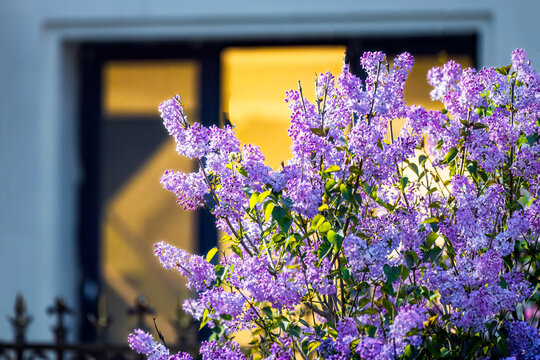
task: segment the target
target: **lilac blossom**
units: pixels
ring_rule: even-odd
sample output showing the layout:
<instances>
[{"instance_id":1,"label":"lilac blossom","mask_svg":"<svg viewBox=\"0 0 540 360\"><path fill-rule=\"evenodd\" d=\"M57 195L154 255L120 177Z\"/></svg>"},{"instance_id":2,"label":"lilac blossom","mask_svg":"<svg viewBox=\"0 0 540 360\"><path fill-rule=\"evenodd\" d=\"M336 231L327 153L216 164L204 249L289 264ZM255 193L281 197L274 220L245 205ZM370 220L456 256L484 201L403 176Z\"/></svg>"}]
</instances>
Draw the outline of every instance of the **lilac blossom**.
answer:
<instances>
[{"instance_id":1,"label":"lilac blossom","mask_svg":"<svg viewBox=\"0 0 540 360\"><path fill-rule=\"evenodd\" d=\"M174 268L183 276L188 277L188 288L193 289L198 291L202 291L209 287L216 277L213 265L209 263L201 256L190 254L183 250L162 242L161 242L154 245L154 252L164 268L168 270Z\"/></svg>"},{"instance_id":2,"label":"lilac blossom","mask_svg":"<svg viewBox=\"0 0 540 360\"><path fill-rule=\"evenodd\" d=\"M176 194L178 204L184 207L184 209L194 210L204 205L204 196L209 193L209 189L203 174L200 172L187 174L179 172L174 172L171 170L167 170L163 175L161 179L162 187Z\"/></svg>"},{"instance_id":3,"label":"lilac blossom","mask_svg":"<svg viewBox=\"0 0 540 360\"><path fill-rule=\"evenodd\" d=\"M244 360L246 359L245 355L241 352L240 347L238 343L232 341L228 341L222 344L215 341L204 341L201 346L200 351L203 360Z\"/></svg>"},{"instance_id":4,"label":"lilac blossom","mask_svg":"<svg viewBox=\"0 0 540 360\"><path fill-rule=\"evenodd\" d=\"M285 100L291 112L291 158L278 169L267 167L264 154L257 145L240 144L232 127L205 126L187 121L178 95L159 106L165 127L176 142L178 154L198 160L198 171L188 174L167 170L161 180L163 187L176 195L179 205L191 210L204 206L210 209L228 245L217 265L160 241L155 247L155 254L166 269L176 269L195 293L182 306L187 313L214 330L213 340L203 342L200 353L203 359L248 359L282 360L296 357L319 359L392 359L431 354L429 348L441 337L448 357L463 356L465 350L451 342L467 344L467 356L477 358L501 357L527 359L539 357L540 333L532 325L538 317L520 309L538 309L538 299L533 296L538 273L537 249L540 232L540 77L522 50L513 51L510 67L467 69L453 61L427 72L433 100L441 102L445 110L437 111L404 103L404 86L415 60L406 52L389 61L382 52L366 52L359 61L367 76L364 81L351 74L346 64L342 74L320 73L315 79L315 101L310 101L300 89L288 91ZM150 335L137 329L129 338L130 347L152 360L192 359L188 354L170 355L164 345L154 342ZM242 352L239 344L232 341L235 331L251 330L257 356ZM394 120L406 120L399 132Z\"/></svg>"},{"instance_id":5,"label":"lilac blossom","mask_svg":"<svg viewBox=\"0 0 540 360\"><path fill-rule=\"evenodd\" d=\"M138 353L146 356L150 360L192 360L193 358L188 353L182 352L176 354L170 355L168 349L163 344L155 342L150 334L140 329L137 329L128 336L128 343L131 348Z\"/></svg>"}]
</instances>

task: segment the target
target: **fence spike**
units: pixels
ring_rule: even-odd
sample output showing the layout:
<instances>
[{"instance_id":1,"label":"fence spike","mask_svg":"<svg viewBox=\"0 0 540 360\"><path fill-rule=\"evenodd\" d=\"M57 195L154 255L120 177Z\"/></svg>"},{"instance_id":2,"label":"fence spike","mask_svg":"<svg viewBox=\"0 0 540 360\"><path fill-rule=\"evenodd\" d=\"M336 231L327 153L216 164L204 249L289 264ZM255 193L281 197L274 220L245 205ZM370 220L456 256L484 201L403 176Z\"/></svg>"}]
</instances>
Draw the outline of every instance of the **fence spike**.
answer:
<instances>
[{"instance_id":1,"label":"fence spike","mask_svg":"<svg viewBox=\"0 0 540 360\"><path fill-rule=\"evenodd\" d=\"M22 294L18 293L16 297L15 304L14 308L15 312L14 316L7 318L13 327L14 332L15 336L15 343L20 344L25 343L26 339L26 332L27 328L32 321L32 317L27 314L26 303Z\"/></svg>"},{"instance_id":2,"label":"fence spike","mask_svg":"<svg viewBox=\"0 0 540 360\"><path fill-rule=\"evenodd\" d=\"M73 314L73 310L67 306L66 302L60 297L57 297L54 304L47 309L48 314L56 317L56 325L52 328L57 343L64 343L66 338L67 333L67 329L65 325L64 320L65 316Z\"/></svg>"},{"instance_id":3,"label":"fence spike","mask_svg":"<svg viewBox=\"0 0 540 360\"><path fill-rule=\"evenodd\" d=\"M146 331L147 327L145 325L145 316L150 315L155 315L155 310L149 306L149 301L147 297L141 295L137 297L137 298L133 307L128 308L127 313L130 316L135 316L137 320L137 327Z\"/></svg>"}]
</instances>

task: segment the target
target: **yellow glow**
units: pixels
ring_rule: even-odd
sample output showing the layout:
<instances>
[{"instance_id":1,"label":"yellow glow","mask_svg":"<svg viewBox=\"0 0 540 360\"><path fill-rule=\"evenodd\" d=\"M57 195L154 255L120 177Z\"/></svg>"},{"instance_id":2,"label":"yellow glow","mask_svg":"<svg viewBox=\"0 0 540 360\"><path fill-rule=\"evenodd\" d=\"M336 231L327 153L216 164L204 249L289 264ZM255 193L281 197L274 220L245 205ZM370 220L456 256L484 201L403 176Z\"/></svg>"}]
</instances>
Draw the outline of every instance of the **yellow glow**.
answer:
<instances>
[{"instance_id":1,"label":"yellow glow","mask_svg":"<svg viewBox=\"0 0 540 360\"><path fill-rule=\"evenodd\" d=\"M176 336L166 320L173 317L178 298L186 296L185 282L176 273L164 271L152 254L152 246L156 241L164 240L188 251L194 250L195 227L193 213L180 209L174 200L174 195L160 188L159 179L164 170L171 168L187 172L192 170L192 163L176 154L173 141L169 139L154 153L109 201L104 211L103 230L103 268L108 294L112 294L130 305L136 294L145 293L150 299L150 303L161 311L160 327L167 339ZM305 98L314 99L314 81L317 73L330 71L337 77L342 70L345 47L325 47L228 48L222 53L222 106L236 126L236 133L242 143L253 143L260 146L267 159L267 164L275 168L290 158L290 142L287 132L289 125L289 110L284 101L286 91L298 88L298 81L301 81ZM146 61L142 62L111 62L105 66L103 75L104 113L108 117L153 116L158 120L157 105L177 93L182 96L184 108L191 121L196 121L199 105L199 67L195 61ZM429 100L430 88L426 81L427 70L447 60L436 56L417 56L415 66L406 83L405 98L408 105L415 104L437 109L442 106ZM110 312L115 313L115 323L125 327L117 334L123 341L124 331L134 324L123 321L123 307L110 300ZM472 65L469 57L451 56L465 67ZM394 123L394 134L398 133L403 121L398 119ZM244 332L238 336L241 343L247 343L248 335Z\"/></svg>"},{"instance_id":2,"label":"yellow glow","mask_svg":"<svg viewBox=\"0 0 540 360\"><path fill-rule=\"evenodd\" d=\"M185 286L185 280L175 271L165 271L153 254L153 244L162 240L190 252L194 250L196 232L193 213L182 209L176 204L174 195L160 186L159 179L165 170L170 169L186 172L193 171L193 162L177 155L173 139L167 138L153 154L148 154L147 158L115 194L110 197L104 207L102 225L102 252L105 295L109 310L115 317L110 333L115 341L124 341L128 331L135 325L134 320L125 318L126 305L132 305L137 295L146 295L150 303L158 312L158 325L166 338L173 339L177 336L169 321L175 318L178 302L189 296L189 291ZM119 121L137 119L141 121L159 121L158 105L176 94L182 95L184 108L191 121L197 121L199 77L198 63L192 61L160 62L135 61L131 62L112 62L106 65L103 72L104 113L109 121ZM120 138L117 147L125 146ZM154 324L147 324L150 329Z\"/></svg>"},{"instance_id":3,"label":"yellow glow","mask_svg":"<svg viewBox=\"0 0 540 360\"><path fill-rule=\"evenodd\" d=\"M345 47L340 46L310 47L276 47L246 48L228 48L222 54L223 85L222 90L223 111L228 113L231 121L236 127L235 131L242 143L251 143L259 146L266 157L266 163L274 168L279 167L280 163L290 158L290 142L287 132L290 112L284 100L286 91L298 88L298 81L301 80L304 96L308 99L314 99L316 73L330 71L336 75L342 71Z\"/></svg>"},{"instance_id":4,"label":"yellow glow","mask_svg":"<svg viewBox=\"0 0 540 360\"><path fill-rule=\"evenodd\" d=\"M415 61L414 66L406 82L404 94L404 99L407 105L419 105L429 109L433 109L437 110L442 108L442 103L431 101L429 94L432 88L427 82L427 73L432 67L441 66L449 60L448 55L441 53L437 55L427 55L415 56ZM471 57L466 55L452 55L451 58L462 65L463 68L469 67L473 66Z\"/></svg>"},{"instance_id":5,"label":"yellow glow","mask_svg":"<svg viewBox=\"0 0 540 360\"><path fill-rule=\"evenodd\" d=\"M175 333L167 320L174 318L178 299L187 297L189 293L185 286L185 280L175 271L165 271L153 254L153 244L162 240L190 252L194 250L195 227L193 213L182 209L175 202L174 195L160 187L159 179L165 169L171 168L187 172L191 171L192 165L190 160L181 158L176 154L174 141L168 140L110 201L107 207L103 227L103 243L104 275L107 288L106 293L108 297L120 296L126 304L131 304L138 295L143 294L148 297L152 306L159 310L161 331L169 338L175 338ZM112 310L121 312L126 310L120 308L114 309L114 301ZM117 324L129 327L129 321Z\"/></svg>"},{"instance_id":6,"label":"yellow glow","mask_svg":"<svg viewBox=\"0 0 540 360\"><path fill-rule=\"evenodd\" d=\"M181 95L184 109L190 115L197 107L199 84L199 65L196 61L182 60L180 61L116 61L107 63L104 67L103 76L103 89L104 93L103 104L103 111L106 116L144 115L157 116L159 104L177 94Z\"/></svg>"}]
</instances>

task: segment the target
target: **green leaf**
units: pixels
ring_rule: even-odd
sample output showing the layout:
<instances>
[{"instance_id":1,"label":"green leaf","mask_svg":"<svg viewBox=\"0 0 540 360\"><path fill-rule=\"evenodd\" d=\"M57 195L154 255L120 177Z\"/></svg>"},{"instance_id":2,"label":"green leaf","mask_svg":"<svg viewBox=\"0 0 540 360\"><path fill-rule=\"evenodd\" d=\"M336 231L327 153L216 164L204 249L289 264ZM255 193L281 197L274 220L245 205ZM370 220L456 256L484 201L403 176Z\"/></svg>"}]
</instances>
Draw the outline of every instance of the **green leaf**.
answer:
<instances>
[{"instance_id":1,"label":"green leaf","mask_svg":"<svg viewBox=\"0 0 540 360\"><path fill-rule=\"evenodd\" d=\"M361 175L361 169L359 167L355 166L351 166L350 168L349 166L349 171L354 174L359 175Z\"/></svg>"},{"instance_id":2,"label":"green leaf","mask_svg":"<svg viewBox=\"0 0 540 360\"><path fill-rule=\"evenodd\" d=\"M410 271L409 268L403 265L399 266L401 267L401 276L402 280L405 280L408 276Z\"/></svg>"},{"instance_id":3,"label":"green leaf","mask_svg":"<svg viewBox=\"0 0 540 360\"><path fill-rule=\"evenodd\" d=\"M367 195L371 195L375 187L375 186L364 185L363 188L365 192Z\"/></svg>"},{"instance_id":4,"label":"green leaf","mask_svg":"<svg viewBox=\"0 0 540 360\"><path fill-rule=\"evenodd\" d=\"M444 159L444 163L448 164L449 163L453 160L454 160L456 156L457 156L459 152L457 148L453 147L452 147L446 155Z\"/></svg>"},{"instance_id":5,"label":"green leaf","mask_svg":"<svg viewBox=\"0 0 540 360\"><path fill-rule=\"evenodd\" d=\"M319 227L319 232L324 233L329 232L327 231L331 230L331 226L330 222L326 221Z\"/></svg>"},{"instance_id":6,"label":"green leaf","mask_svg":"<svg viewBox=\"0 0 540 360\"><path fill-rule=\"evenodd\" d=\"M439 256L442 251L442 250L439 246L435 246L433 249L429 250L429 251L427 254L429 257L431 261L433 261Z\"/></svg>"},{"instance_id":7,"label":"green leaf","mask_svg":"<svg viewBox=\"0 0 540 360\"><path fill-rule=\"evenodd\" d=\"M420 175L419 174L418 166L416 164L412 163L410 163L409 166L413 171L416 175Z\"/></svg>"},{"instance_id":8,"label":"green leaf","mask_svg":"<svg viewBox=\"0 0 540 360\"><path fill-rule=\"evenodd\" d=\"M403 190L405 189L409 179L407 178L409 177L402 177L400 181L401 189Z\"/></svg>"},{"instance_id":9,"label":"green leaf","mask_svg":"<svg viewBox=\"0 0 540 360\"><path fill-rule=\"evenodd\" d=\"M289 245L291 249L294 249L298 243L297 238L293 235L289 237L288 237L286 242L285 243L285 248L289 247Z\"/></svg>"},{"instance_id":10,"label":"green leaf","mask_svg":"<svg viewBox=\"0 0 540 360\"><path fill-rule=\"evenodd\" d=\"M427 160L427 156L423 155L420 155L419 158L419 164L422 165L423 165L423 163Z\"/></svg>"},{"instance_id":11,"label":"green leaf","mask_svg":"<svg viewBox=\"0 0 540 360\"><path fill-rule=\"evenodd\" d=\"M368 314L373 315L378 314L378 312L376 308L369 308L365 309L361 311L360 310L360 314Z\"/></svg>"},{"instance_id":12,"label":"green leaf","mask_svg":"<svg viewBox=\"0 0 540 360\"><path fill-rule=\"evenodd\" d=\"M390 267L390 266L386 264L383 266L383 270L386 276L388 281L391 283L395 282L399 277L401 273L401 271L400 267L396 266L394 266Z\"/></svg>"},{"instance_id":13,"label":"green leaf","mask_svg":"<svg viewBox=\"0 0 540 360\"><path fill-rule=\"evenodd\" d=\"M267 203L265 209L265 221L269 221L270 218L274 209L275 205L276 204L271 203Z\"/></svg>"},{"instance_id":14,"label":"green leaf","mask_svg":"<svg viewBox=\"0 0 540 360\"><path fill-rule=\"evenodd\" d=\"M480 123L476 123L473 125L473 129L477 130L486 128L488 127L484 124Z\"/></svg>"},{"instance_id":15,"label":"green leaf","mask_svg":"<svg viewBox=\"0 0 540 360\"><path fill-rule=\"evenodd\" d=\"M268 190L262 193L258 196L258 203L262 203L266 197L267 197L272 193L270 192L272 191Z\"/></svg>"},{"instance_id":16,"label":"green leaf","mask_svg":"<svg viewBox=\"0 0 540 360\"><path fill-rule=\"evenodd\" d=\"M220 317L225 320L230 321L234 318L229 314L221 314Z\"/></svg>"},{"instance_id":17,"label":"green leaf","mask_svg":"<svg viewBox=\"0 0 540 360\"><path fill-rule=\"evenodd\" d=\"M367 330L369 336L371 337L375 337L376 331L377 331L377 327L373 325L368 325Z\"/></svg>"},{"instance_id":18,"label":"green leaf","mask_svg":"<svg viewBox=\"0 0 540 360\"><path fill-rule=\"evenodd\" d=\"M329 230L327 233L327 237L329 242L333 245L336 245L337 247L341 246L341 242L343 238L343 237L333 230Z\"/></svg>"},{"instance_id":19,"label":"green leaf","mask_svg":"<svg viewBox=\"0 0 540 360\"><path fill-rule=\"evenodd\" d=\"M318 254L318 258L321 259L322 259L327 256L327 255L330 251L332 249L332 245L328 240L324 240L319 247L317 252Z\"/></svg>"},{"instance_id":20,"label":"green leaf","mask_svg":"<svg viewBox=\"0 0 540 360\"><path fill-rule=\"evenodd\" d=\"M405 256L405 260L408 267L410 270L416 264L418 257L418 255L413 251L407 251Z\"/></svg>"},{"instance_id":21,"label":"green leaf","mask_svg":"<svg viewBox=\"0 0 540 360\"><path fill-rule=\"evenodd\" d=\"M207 309L205 309L203 313L202 319L201 322L199 329L200 330L207 324L210 319L208 316L209 314L209 310Z\"/></svg>"},{"instance_id":22,"label":"green leaf","mask_svg":"<svg viewBox=\"0 0 540 360\"><path fill-rule=\"evenodd\" d=\"M323 172L327 173L336 172L341 170L339 166L335 165L332 165L330 166Z\"/></svg>"},{"instance_id":23,"label":"green leaf","mask_svg":"<svg viewBox=\"0 0 540 360\"><path fill-rule=\"evenodd\" d=\"M243 254L241 250L238 245L232 245L231 248L232 251L236 254L242 259L243 259Z\"/></svg>"},{"instance_id":24,"label":"green leaf","mask_svg":"<svg viewBox=\"0 0 540 360\"><path fill-rule=\"evenodd\" d=\"M225 273L225 267L221 265L217 264L219 265L215 265L215 270L216 276L218 279L222 279L222 278Z\"/></svg>"},{"instance_id":25,"label":"green leaf","mask_svg":"<svg viewBox=\"0 0 540 360\"><path fill-rule=\"evenodd\" d=\"M350 197L351 199L347 186L345 184L341 184L340 187L340 191L344 199L347 199L345 200L350 201Z\"/></svg>"},{"instance_id":26,"label":"green leaf","mask_svg":"<svg viewBox=\"0 0 540 360\"><path fill-rule=\"evenodd\" d=\"M324 137L325 136L328 134L329 128L325 128L324 130L319 128L310 128L311 132L318 136Z\"/></svg>"},{"instance_id":27,"label":"green leaf","mask_svg":"<svg viewBox=\"0 0 540 360\"><path fill-rule=\"evenodd\" d=\"M540 136L536 133L532 135L526 137L527 143L531 146L532 146L538 141L539 137Z\"/></svg>"},{"instance_id":28,"label":"green leaf","mask_svg":"<svg viewBox=\"0 0 540 360\"><path fill-rule=\"evenodd\" d=\"M329 206L326 204L322 204L324 205L319 206L318 211L322 212L323 211L329 209Z\"/></svg>"},{"instance_id":29,"label":"green leaf","mask_svg":"<svg viewBox=\"0 0 540 360\"><path fill-rule=\"evenodd\" d=\"M438 237L438 234L434 232L432 232L427 236L426 241L427 248L431 248L431 247L435 242Z\"/></svg>"},{"instance_id":30,"label":"green leaf","mask_svg":"<svg viewBox=\"0 0 540 360\"><path fill-rule=\"evenodd\" d=\"M316 230L317 229L323 224L325 220L324 216L317 214L313 219L311 224L311 228Z\"/></svg>"},{"instance_id":31,"label":"green leaf","mask_svg":"<svg viewBox=\"0 0 540 360\"><path fill-rule=\"evenodd\" d=\"M308 355L319 347L321 343L320 341L316 341L311 343L310 343L308 347Z\"/></svg>"},{"instance_id":32,"label":"green leaf","mask_svg":"<svg viewBox=\"0 0 540 360\"><path fill-rule=\"evenodd\" d=\"M378 204L382 206L388 210L388 212L392 212L395 208L395 206L391 204L385 202L379 198L377 198L376 201Z\"/></svg>"},{"instance_id":33,"label":"green leaf","mask_svg":"<svg viewBox=\"0 0 540 360\"><path fill-rule=\"evenodd\" d=\"M272 216L278 223L281 229L281 231L287 233L293 221L292 217L281 207L274 207L273 211L272 212Z\"/></svg>"},{"instance_id":34,"label":"green leaf","mask_svg":"<svg viewBox=\"0 0 540 360\"><path fill-rule=\"evenodd\" d=\"M356 305L357 309L361 309L365 306L370 302L370 298L368 297L363 297L358 300Z\"/></svg>"},{"instance_id":35,"label":"green leaf","mask_svg":"<svg viewBox=\"0 0 540 360\"><path fill-rule=\"evenodd\" d=\"M387 311L389 314L393 314L394 310L393 304L386 298L383 298L382 303L384 307Z\"/></svg>"},{"instance_id":36,"label":"green leaf","mask_svg":"<svg viewBox=\"0 0 540 360\"><path fill-rule=\"evenodd\" d=\"M302 336L302 332L300 327L299 326L295 324L291 324L288 329L288 332L298 338L299 338Z\"/></svg>"},{"instance_id":37,"label":"green leaf","mask_svg":"<svg viewBox=\"0 0 540 360\"><path fill-rule=\"evenodd\" d=\"M439 221L440 220L436 217L431 217L427 219L422 222L424 224L438 223Z\"/></svg>"},{"instance_id":38,"label":"green leaf","mask_svg":"<svg viewBox=\"0 0 540 360\"><path fill-rule=\"evenodd\" d=\"M478 167L477 162L472 162L471 164L467 166L467 169L472 176L475 177L477 176L478 172Z\"/></svg>"},{"instance_id":39,"label":"green leaf","mask_svg":"<svg viewBox=\"0 0 540 360\"><path fill-rule=\"evenodd\" d=\"M327 181L325 185L325 191L329 191L333 188L336 183L336 181L332 179L331 179Z\"/></svg>"},{"instance_id":40,"label":"green leaf","mask_svg":"<svg viewBox=\"0 0 540 360\"><path fill-rule=\"evenodd\" d=\"M211 261L214 256L218 251L217 247L213 247L207 254L206 256L206 260L207 262L211 262Z\"/></svg>"},{"instance_id":41,"label":"green leaf","mask_svg":"<svg viewBox=\"0 0 540 360\"><path fill-rule=\"evenodd\" d=\"M500 281L498 285L502 288L505 289L507 289L507 283L504 278L504 277L501 276L500 279Z\"/></svg>"},{"instance_id":42,"label":"green leaf","mask_svg":"<svg viewBox=\"0 0 540 360\"><path fill-rule=\"evenodd\" d=\"M269 318L272 319L273 317L273 312L271 307L267 306L261 309L264 314Z\"/></svg>"},{"instance_id":43,"label":"green leaf","mask_svg":"<svg viewBox=\"0 0 540 360\"><path fill-rule=\"evenodd\" d=\"M508 75L511 68L511 65L507 65L509 66L502 66L498 68L495 69L495 71L501 74L506 76Z\"/></svg>"},{"instance_id":44,"label":"green leaf","mask_svg":"<svg viewBox=\"0 0 540 360\"><path fill-rule=\"evenodd\" d=\"M407 344L407 345L404 350L404 356L408 358L412 356L412 348L410 344Z\"/></svg>"},{"instance_id":45,"label":"green leaf","mask_svg":"<svg viewBox=\"0 0 540 360\"><path fill-rule=\"evenodd\" d=\"M253 192L251 196L249 201L249 205L251 210L257 205L258 199L258 195L260 195L256 192Z\"/></svg>"},{"instance_id":46,"label":"green leaf","mask_svg":"<svg viewBox=\"0 0 540 360\"><path fill-rule=\"evenodd\" d=\"M249 177L246 171L243 167L241 167L237 169L240 174L247 178Z\"/></svg>"},{"instance_id":47,"label":"green leaf","mask_svg":"<svg viewBox=\"0 0 540 360\"><path fill-rule=\"evenodd\" d=\"M440 209L441 207L441 203L439 201L435 201L431 203L428 206L428 208L435 208Z\"/></svg>"},{"instance_id":48,"label":"green leaf","mask_svg":"<svg viewBox=\"0 0 540 360\"><path fill-rule=\"evenodd\" d=\"M340 269L342 276L343 279L347 282L351 281L350 280L350 272L348 268L341 267Z\"/></svg>"}]
</instances>

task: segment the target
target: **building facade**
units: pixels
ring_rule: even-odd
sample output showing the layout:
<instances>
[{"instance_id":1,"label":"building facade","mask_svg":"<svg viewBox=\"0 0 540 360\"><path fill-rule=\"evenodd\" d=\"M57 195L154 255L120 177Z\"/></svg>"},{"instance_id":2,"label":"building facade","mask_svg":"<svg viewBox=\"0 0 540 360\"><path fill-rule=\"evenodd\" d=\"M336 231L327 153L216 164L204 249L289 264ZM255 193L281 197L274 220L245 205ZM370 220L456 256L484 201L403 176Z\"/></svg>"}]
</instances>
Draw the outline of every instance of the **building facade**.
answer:
<instances>
[{"instance_id":1,"label":"building facade","mask_svg":"<svg viewBox=\"0 0 540 360\"><path fill-rule=\"evenodd\" d=\"M99 153L107 150L93 136L105 128L95 128L92 121L104 121L106 110L95 107L105 105L106 65L115 61L172 59L185 62L179 65L185 72L187 61L195 61L196 92L198 108L193 114L204 122L219 117L223 91L217 86L226 82L222 77L223 55L228 48L291 46L341 46L350 53L363 50L398 49L408 45L417 52L436 55L442 50L467 56L478 66L508 64L512 49L523 47L538 69L540 61L540 44L537 26L540 2L531 0L510 4L502 0L454 1L320 1L179 1L121 0L67 1L5 0L0 3L0 242L0 319L11 312L16 293L24 294L34 315L30 336L37 340L50 338L50 324L44 310L58 294L76 307L97 303L103 269L101 258L103 254L102 238L103 196L92 184L103 184L93 172L93 159L103 159ZM0 338L8 339L11 335L8 322L0 320ZM205 226L193 225L197 229L199 239ZM141 129L137 136L154 131ZM202 252L211 242L197 248ZM103 161L97 167L105 173ZM437 49L436 43L445 43L441 49ZM121 126L116 132L127 134Z\"/></svg>"}]
</instances>

